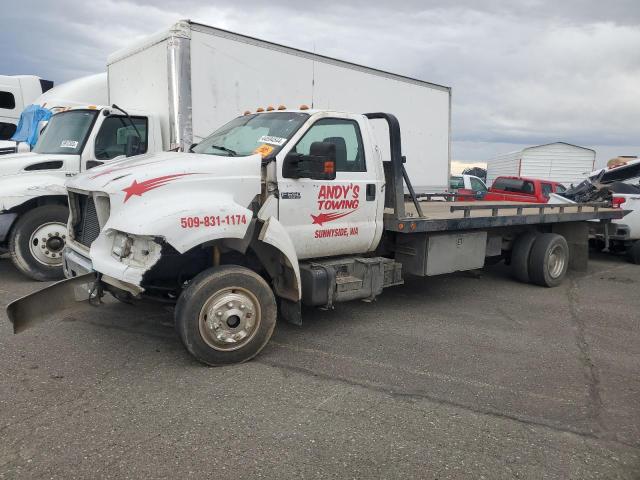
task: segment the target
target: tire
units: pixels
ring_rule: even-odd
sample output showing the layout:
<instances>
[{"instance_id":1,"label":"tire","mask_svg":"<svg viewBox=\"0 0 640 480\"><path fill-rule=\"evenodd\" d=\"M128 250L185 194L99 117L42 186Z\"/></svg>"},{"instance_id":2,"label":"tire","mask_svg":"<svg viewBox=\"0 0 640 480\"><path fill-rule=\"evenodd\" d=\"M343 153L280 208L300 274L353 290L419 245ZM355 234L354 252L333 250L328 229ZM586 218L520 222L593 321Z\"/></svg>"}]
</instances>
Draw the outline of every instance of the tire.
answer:
<instances>
[{"instance_id":1,"label":"tire","mask_svg":"<svg viewBox=\"0 0 640 480\"><path fill-rule=\"evenodd\" d=\"M567 243L564 237L560 235L551 233L545 233L537 236L532 248L529 260L529 276L532 283L542 286L549 287L554 287L561 284L566 274L569 261L569 251Z\"/></svg>"},{"instance_id":2,"label":"tire","mask_svg":"<svg viewBox=\"0 0 640 480\"><path fill-rule=\"evenodd\" d=\"M517 237L511 252L511 258L510 265L512 277L523 283L530 283L529 268L529 261L531 250L538 234L534 232L526 232Z\"/></svg>"},{"instance_id":3,"label":"tire","mask_svg":"<svg viewBox=\"0 0 640 480\"><path fill-rule=\"evenodd\" d=\"M640 264L640 240L635 240L634 243L627 248L627 256L630 262L636 264Z\"/></svg>"},{"instance_id":4,"label":"tire","mask_svg":"<svg viewBox=\"0 0 640 480\"><path fill-rule=\"evenodd\" d=\"M262 350L272 336L276 324L277 314L276 300L270 287L264 279L254 272L244 267L234 266L221 266L206 270L194 278L178 300L175 312L175 327L186 349L199 361L210 366L220 366L240 363L250 360Z\"/></svg>"},{"instance_id":5,"label":"tire","mask_svg":"<svg viewBox=\"0 0 640 480\"><path fill-rule=\"evenodd\" d=\"M69 212L67 207L62 205L44 205L28 211L19 217L11 231L9 241L9 250L14 265L27 276L38 281L45 281L61 279L64 277L62 263L62 253L66 241Z\"/></svg>"}]
</instances>

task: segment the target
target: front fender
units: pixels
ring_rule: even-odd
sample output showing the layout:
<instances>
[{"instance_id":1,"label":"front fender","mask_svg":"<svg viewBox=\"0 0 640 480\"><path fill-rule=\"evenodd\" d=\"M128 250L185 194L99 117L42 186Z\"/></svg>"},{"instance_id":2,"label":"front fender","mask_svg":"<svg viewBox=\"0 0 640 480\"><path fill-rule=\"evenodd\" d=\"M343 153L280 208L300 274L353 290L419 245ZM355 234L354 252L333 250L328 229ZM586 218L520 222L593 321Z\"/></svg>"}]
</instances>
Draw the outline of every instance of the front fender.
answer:
<instances>
[{"instance_id":1,"label":"front fender","mask_svg":"<svg viewBox=\"0 0 640 480\"><path fill-rule=\"evenodd\" d=\"M114 230L142 236L161 236L181 254L203 243L226 238L244 238L252 218L253 212L238 201L248 206L258 191L253 196L242 199L234 199L232 194L224 192L215 193L207 192L196 192L182 196L167 195L152 205L142 201L113 213L105 225L105 233Z\"/></svg>"},{"instance_id":2,"label":"front fender","mask_svg":"<svg viewBox=\"0 0 640 480\"><path fill-rule=\"evenodd\" d=\"M34 198L48 196L67 196L65 185L67 178L64 172L56 173L26 173L4 176L0 177L0 211L10 210L17 207Z\"/></svg>"}]
</instances>

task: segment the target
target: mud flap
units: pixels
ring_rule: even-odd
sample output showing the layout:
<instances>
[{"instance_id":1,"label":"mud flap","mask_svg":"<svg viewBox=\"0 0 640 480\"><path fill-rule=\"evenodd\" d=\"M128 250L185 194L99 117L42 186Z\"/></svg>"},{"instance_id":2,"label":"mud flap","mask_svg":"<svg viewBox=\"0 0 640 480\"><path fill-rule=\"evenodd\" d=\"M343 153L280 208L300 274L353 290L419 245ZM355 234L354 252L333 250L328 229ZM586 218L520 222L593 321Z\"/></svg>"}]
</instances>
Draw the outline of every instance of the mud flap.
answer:
<instances>
[{"instance_id":1,"label":"mud flap","mask_svg":"<svg viewBox=\"0 0 640 480\"><path fill-rule=\"evenodd\" d=\"M64 312L83 307L87 308L91 306L88 301L91 289L96 281L96 273L90 273L84 275L60 281L48 287L14 301L7 306L7 314L10 321L13 325L14 334L20 333L33 326L51 319L56 315Z\"/></svg>"}]
</instances>

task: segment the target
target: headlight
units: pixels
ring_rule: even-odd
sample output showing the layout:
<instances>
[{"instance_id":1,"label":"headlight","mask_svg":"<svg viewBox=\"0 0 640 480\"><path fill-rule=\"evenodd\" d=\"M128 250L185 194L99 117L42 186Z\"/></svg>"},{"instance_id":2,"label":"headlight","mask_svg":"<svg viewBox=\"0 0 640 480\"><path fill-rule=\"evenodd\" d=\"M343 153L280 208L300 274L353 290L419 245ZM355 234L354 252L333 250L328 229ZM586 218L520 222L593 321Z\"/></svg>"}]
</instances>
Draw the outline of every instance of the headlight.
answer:
<instances>
[{"instance_id":1,"label":"headlight","mask_svg":"<svg viewBox=\"0 0 640 480\"><path fill-rule=\"evenodd\" d=\"M133 238L124 233L117 233L115 236L112 251L113 255L121 259L128 257L131 253L131 249L133 245Z\"/></svg>"},{"instance_id":2,"label":"headlight","mask_svg":"<svg viewBox=\"0 0 640 480\"><path fill-rule=\"evenodd\" d=\"M113 241L111 253L113 257L128 265L138 267L145 265L159 254L161 247L152 237L132 235L122 232L115 232L113 235Z\"/></svg>"}]
</instances>

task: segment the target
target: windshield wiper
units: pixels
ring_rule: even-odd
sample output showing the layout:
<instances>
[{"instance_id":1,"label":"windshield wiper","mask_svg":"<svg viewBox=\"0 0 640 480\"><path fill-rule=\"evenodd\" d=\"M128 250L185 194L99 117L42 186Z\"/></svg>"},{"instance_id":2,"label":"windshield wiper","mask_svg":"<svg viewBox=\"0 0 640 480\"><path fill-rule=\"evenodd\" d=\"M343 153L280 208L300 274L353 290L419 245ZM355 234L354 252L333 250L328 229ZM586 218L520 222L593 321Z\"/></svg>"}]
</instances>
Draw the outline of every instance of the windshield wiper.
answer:
<instances>
[{"instance_id":1,"label":"windshield wiper","mask_svg":"<svg viewBox=\"0 0 640 480\"><path fill-rule=\"evenodd\" d=\"M226 152L230 154L230 156L237 156L237 152L234 152L236 151L230 149L223 146L211 145L211 148L213 148Z\"/></svg>"}]
</instances>

